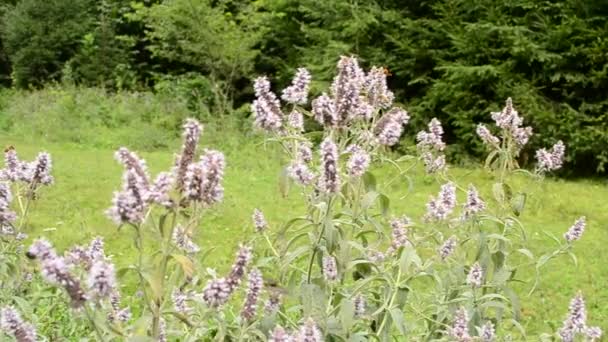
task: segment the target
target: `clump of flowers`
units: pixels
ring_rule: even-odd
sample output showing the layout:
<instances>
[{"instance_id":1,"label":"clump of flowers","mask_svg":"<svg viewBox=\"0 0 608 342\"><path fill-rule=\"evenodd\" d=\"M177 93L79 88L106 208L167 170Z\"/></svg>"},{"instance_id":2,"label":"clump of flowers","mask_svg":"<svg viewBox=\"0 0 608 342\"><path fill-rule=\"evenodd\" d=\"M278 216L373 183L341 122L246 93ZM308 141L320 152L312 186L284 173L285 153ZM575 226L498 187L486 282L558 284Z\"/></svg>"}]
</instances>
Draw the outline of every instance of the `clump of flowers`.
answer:
<instances>
[{"instance_id":1,"label":"clump of flowers","mask_svg":"<svg viewBox=\"0 0 608 342\"><path fill-rule=\"evenodd\" d=\"M565 153L565 146L560 139L550 150L543 149L536 150L536 157L538 164L538 168L537 166L539 172L546 172L558 170L562 167Z\"/></svg>"},{"instance_id":2,"label":"clump of flowers","mask_svg":"<svg viewBox=\"0 0 608 342\"><path fill-rule=\"evenodd\" d=\"M443 152L445 148L445 144L443 141L443 128L440 121L434 117L428 124L428 131L420 131L416 137L418 149L427 172L430 174L446 170L446 161Z\"/></svg>"},{"instance_id":3,"label":"clump of flowers","mask_svg":"<svg viewBox=\"0 0 608 342\"><path fill-rule=\"evenodd\" d=\"M430 201L427 204L427 213L425 218L430 221L438 221L447 219L452 212L456 205L456 189L454 183L447 183L442 185L437 197L431 197Z\"/></svg>"},{"instance_id":4,"label":"clump of flowers","mask_svg":"<svg viewBox=\"0 0 608 342\"><path fill-rule=\"evenodd\" d=\"M582 216L574 222L574 223L564 235L564 237L567 241L568 243L572 243L573 241L578 240L581 238L586 226L586 217Z\"/></svg>"},{"instance_id":5,"label":"clump of flowers","mask_svg":"<svg viewBox=\"0 0 608 342\"><path fill-rule=\"evenodd\" d=\"M558 336L565 342L570 342L574 341L577 335L585 336L592 341L599 340L603 334L599 327L587 327L587 315L585 306L585 302L581 293L580 292L571 300L570 304L568 316L564 322L562 327L558 331Z\"/></svg>"},{"instance_id":6,"label":"clump of flowers","mask_svg":"<svg viewBox=\"0 0 608 342\"><path fill-rule=\"evenodd\" d=\"M17 342L36 342L36 331L34 326L24 321L19 313L15 308L10 306L5 306L0 311L0 329L6 333L6 334L11 335L15 338Z\"/></svg>"}]
</instances>

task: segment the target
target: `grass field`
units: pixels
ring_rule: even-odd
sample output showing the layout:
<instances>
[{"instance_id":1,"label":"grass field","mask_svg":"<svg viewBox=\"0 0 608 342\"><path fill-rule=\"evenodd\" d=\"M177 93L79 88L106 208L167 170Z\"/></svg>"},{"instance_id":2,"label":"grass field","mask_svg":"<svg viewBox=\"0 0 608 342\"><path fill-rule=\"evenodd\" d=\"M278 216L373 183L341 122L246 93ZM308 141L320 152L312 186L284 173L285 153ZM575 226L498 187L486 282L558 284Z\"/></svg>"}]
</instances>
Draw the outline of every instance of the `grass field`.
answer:
<instances>
[{"instance_id":1,"label":"grass field","mask_svg":"<svg viewBox=\"0 0 608 342\"><path fill-rule=\"evenodd\" d=\"M574 249L579 261L577 267L565 256L553 261L545 267L539 290L529 298L522 298L526 326L532 334L552 331L551 325L560 324L567 311L567 303L579 288L586 296L589 320L605 329L608 316L608 291L604 286L608 281L608 268L604 265L608 254L608 184L598 181L578 181L548 180L545 184L534 190L522 218L531 239L532 250L536 256L551 249L553 242L542 233L546 231L559 236L581 215L586 215L588 220L587 230L581 241L577 242ZM87 241L98 234L105 238L107 249L119 266L130 264L133 254L130 230L119 231L103 212L109 206L113 191L119 187L121 180L121 167L113 160L113 150L79 146L80 145L38 142L0 135L0 144L13 144L23 158L32 159L38 150L46 150L53 155L56 184L43 191L41 200L34 205L29 222L30 238L44 236L55 242L59 249ZM197 232L197 240L203 248L216 247L208 266L223 268L231 261L236 245L252 232L250 219L254 207L262 209L273 226L302 211L297 191L292 191L287 199L281 196L277 181L282 163L278 153L261 145L259 137L234 137L228 140L211 133L204 135L201 145L223 151L226 155L228 167L225 182L225 201L208 215ZM414 192L403 199L398 199L408 194L408 183L395 184L387 190L391 198L391 212L396 215L406 214L415 219L421 219L429 195L437 191L438 185L419 172L413 171ZM491 175L482 170L462 169L455 168L451 172L459 184L475 183L486 198L490 198ZM169 168L173 160L172 149L139 154L146 159L153 174ZM171 146L178 148L179 142L171 142ZM518 180L520 186L526 186L523 180ZM531 270L525 279L531 279Z\"/></svg>"}]
</instances>

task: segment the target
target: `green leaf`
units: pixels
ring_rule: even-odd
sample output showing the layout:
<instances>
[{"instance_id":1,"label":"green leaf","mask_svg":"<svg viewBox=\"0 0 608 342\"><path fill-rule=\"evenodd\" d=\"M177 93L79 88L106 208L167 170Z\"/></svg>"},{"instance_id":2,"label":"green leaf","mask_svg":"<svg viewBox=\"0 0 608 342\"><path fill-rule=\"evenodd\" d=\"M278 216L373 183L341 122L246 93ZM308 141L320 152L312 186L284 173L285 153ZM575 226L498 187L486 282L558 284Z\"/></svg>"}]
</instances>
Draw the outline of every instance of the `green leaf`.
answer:
<instances>
[{"instance_id":1,"label":"green leaf","mask_svg":"<svg viewBox=\"0 0 608 342\"><path fill-rule=\"evenodd\" d=\"M406 334L407 330L405 322L405 319L402 310L401 310L397 308L392 308L390 311L391 319L392 317L393 322L402 336Z\"/></svg>"},{"instance_id":2,"label":"green leaf","mask_svg":"<svg viewBox=\"0 0 608 342\"><path fill-rule=\"evenodd\" d=\"M340 319L342 326L343 331L346 335L351 330L354 324L354 302L350 299L342 300L340 308Z\"/></svg>"},{"instance_id":3,"label":"green leaf","mask_svg":"<svg viewBox=\"0 0 608 342\"><path fill-rule=\"evenodd\" d=\"M370 171L367 171L362 177L365 187L366 191L368 192L372 191L376 191L377 187L377 183L376 178Z\"/></svg>"},{"instance_id":4,"label":"green leaf","mask_svg":"<svg viewBox=\"0 0 608 342\"><path fill-rule=\"evenodd\" d=\"M289 193L290 184L289 173L287 167L282 170L282 171L279 176L279 184L278 182L280 192L283 198L287 197Z\"/></svg>"},{"instance_id":5,"label":"green leaf","mask_svg":"<svg viewBox=\"0 0 608 342\"><path fill-rule=\"evenodd\" d=\"M171 254L171 255L176 262L180 265L186 277L190 278L193 276L194 270L194 266L192 261L189 257L179 254Z\"/></svg>"},{"instance_id":6,"label":"green leaf","mask_svg":"<svg viewBox=\"0 0 608 342\"><path fill-rule=\"evenodd\" d=\"M526 203L527 195L524 193L519 193L512 199L511 203L511 207L513 211L516 216L520 216L522 213L524 209Z\"/></svg>"}]
</instances>

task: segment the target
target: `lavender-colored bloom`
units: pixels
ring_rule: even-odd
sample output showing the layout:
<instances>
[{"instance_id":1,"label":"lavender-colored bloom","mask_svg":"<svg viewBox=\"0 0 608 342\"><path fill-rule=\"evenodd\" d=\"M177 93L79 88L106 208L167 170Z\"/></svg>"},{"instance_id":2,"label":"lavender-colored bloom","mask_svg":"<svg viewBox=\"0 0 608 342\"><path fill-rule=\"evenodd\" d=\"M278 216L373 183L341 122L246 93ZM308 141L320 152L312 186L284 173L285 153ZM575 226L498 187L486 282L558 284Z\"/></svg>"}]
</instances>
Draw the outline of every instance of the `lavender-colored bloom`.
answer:
<instances>
[{"instance_id":1,"label":"lavender-colored bloom","mask_svg":"<svg viewBox=\"0 0 608 342\"><path fill-rule=\"evenodd\" d=\"M471 267L467 276L467 283L472 286L475 287L479 287L482 285L483 275L483 270L481 266L478 262L475 262Z\"/></svg>"},{"instance_id":2,"label":"lavender-colored bloom","mask_svg":"<svg viewBox=\"0 0 608 342\"><path fill-rule=\"evenodd\" d=\"M116 281L114 265L105 261L96 261L91 268L88 277L88 283L89 289L96 298L103 299L108 298L112 293L116 285Z\"/></svg>"},{"instance_id":3,"label":"lavender-colored bloom","mask_svg":"<svg viewBox=\"0 0 608 342\"><path fill-rule=\"evenodd\" d=\"M432 174L434 173L443 171L447 169L447 166L444 154L439 155L435 158L432 152L428 151L422 153L421 157L425 165L425 169L428 174Z\"/></svg>"},{"instance_id":4,"label":"lavender-colored bloom","mask_svg":"<svg viewBox=\"0 0 608 342\"><path fill-rule=\"evenodd\" d=\"M271 335L269 338L269 342L294 342L294 341L293 337L289 334L280 326L276 326Z\"/></svg>"},{"instance_id":5,"label":"lavender-colored bloom","mask_svg":"<svg viewBox=\"0 0 608 342\"><path fill-rule=\"evenodd\" d=\"M311 184L315 178L314 173L310 170L308 166L302 162L296 161L290 165L287 169L288 175L292 179L297 183L303 186L307 186Z\"/></svg>"},{"instance_id":6,"label":"lavender-colored bloom","mask_svg":"<svg viewBox=\"0 0 608 342\"><path fill-rule=\"evenodd\" d=\"M280 129L282 125L282 120L283 114L281 110L279 101L274 93L270 89L270 83L267 77L264 76L256 78L254 86L256 97L251 107L255 119L254 124L258 127L267 131L276 131Z\"/></svg>"},{"instance_id":7,"label":"lavender-colored bloom","mask_svg":"<svg viewBox=\"0 0 608 342\"><path fill-rule=\"evenodd\" d=\"M225 278L220 278L218 279L214 279L208 282L203 291L203 299L209 307L216 308L226 303L229 297L232 292L231 287L228 283Z\"/></svg>"},{"instance_id":8,"label":"lavender-colored bloom","mask_svg":"<svg viewBox=\"0 0 608 342\"><path fill-rule=\"evenodd\" d=\"M172 238L172 242L180 249L185 252L191 254L200 252L200 247L192 241L189 231L181 226L182 225L177 225L173 231Z\"/></svg>"},{"instance_id":9,"label":"lavender-colored bloom","mask_svg":"<svg viewBox=\"0 0 608 342\"><path fill-rule=\"evenodd\" d=\"M387 88L385 68L380 67L373 67L367 74L365 78L364 87L366 94L367 101L372 107L380 109L385 109L390 107L394 99L394 94Z\"/></svg>"},{"instance_id":10,"label":"lavender-colored bloom","mask_svg":"<svg viewBox=\"0 0 608 342\"><path fill-rule=\"evenodd\" d=\"M98 236L94 238L91 242L89 246L88 252L90 259L95 261L102 260L102 261L106 259L105 255L104 244L103 238Z\"/></svg>"},{"instance_id":11,"label":"lavender-colored bloom","mask_svg":"<svg viewBox=\"0 0 608 342\"><path fill-rule=\"evenodd\" d=\"M304 131L304 118L302 113L296 110L293 110L289 115L287 121L290 127L294 128L296 131L300 132Z\"/></svg>"},{"instance_id":12,"label":"lavender-colored bloom","mask_svg":"<svg viewBox=\"0 0 608 342\"><path fill-rule=\"evenodd\" d=\"M167 208L171 207L173 204L171 199L169 193L173 184L173 180L171 174L167 172L160 172L153 183L148 190L143 194L143 198L145 202L150 203L154 203L163 206Z\"/></svg>"},{"instance_id":13,"label":"lavender-colored bloom","mask_svg":"<svg viewBox=\"0 0 608 342\"><path fill-rule=\"evenodd\" d=\"M398 251L399 248L407 246L410 242L407 236L407 227L410 223L410 219L406 217L404 217L397 219L393 219L390 223L392 230L392 239L391 244L387 251L387 254L392 254Z\"/></svg>"},{"instance_id":14,"label":"lavender-colored bloom","mask_svg":"<svg viewBox=\"0 0 608 342\"><path fill-rule=\"evenodd\" d=\"M467 199L464 208L464 217L467 218L473 215L477 214L485 209L485 204L483 200L479 196L477 189L471 184L467 191Z\"/></svg>"},{"instance_id":15,"label":"lavender-colored bloom","mask_svg":"<svg viewBox=\"0 0 608 342\"><path fill-rule=\"evenodd\" d=\"M159 326L159 330L157 342L165 342L167 341L166 324L165 320L161 317L160 319Z\"/></svg>"},{"instance_id":16,"label":"lavender-colored bloom","mask_svg":"<svg viewBox=\"0 0 608 342\"><path fill-rule=\"evenodd\" d=\"M456 189L453 183L449 182L441 186L441 188L437 198L432 197L427 205L427 212L426 216L425 216L427 220L445 220L448 216L453 210L456 204L456 195L455 193Z\"/></svg>"},{"instance_id":17,"label":"lavender-colored bloom","mask_svg":"<svg viewBox=\"0 0 608 342\"><path fill-rule=\"evenodd\" d=\"M301 326L296 337L296 342L322 342L323 338L322 334L317 325L312 318L308 318L304 325Z\"/></svg>"},{"instance_id":18,"label":"lavender-colored bloom","mask_svg":"<svg viewBox=\"0 0 608 342\"><path fill-rule=\"evenodd\" d=\"M87 248L83 246L77 245L74 246L64 253L64 257L67 264L71 266L73 265L76 266L80 265L86 270L90 269L92 265L92 261L89 253Z\"/></svg>"},{"instance_id":19,"label":"lavender-colored bloom","mask_svg":"<svg viewBox=\"0 0 608 342\"><path fill-rule=\"evenodd\" d=\"M14 307L10 306L5 306L0 311L0 329L8 335L12 335L17 342L36 342L36 332L34 326L24 321L18 311L16 311Z\"/></svg>"},{"instance_id":20,"label":"lavender-colored bloom","mask_svg":"<svg viewBox=\"0 0 608 342\"><path fill-rule=\"evenodd\" d=\"M338 278L338 272L337 268L336 259L332 256L327 255L322 258L322 269L323 275L326 281L331 282L335 282Z\"/></svg>"},{"instance_id":21,"label":"lavender-colored bloom","mask_svg":"<svg viewBox=\"0 0 608 342\"><path fill-rule=\"evenodd\" d=\"M13 222L16 220L16 213L10 209L10 204L12 201L12 194L10 188L8 184L4 182L0 182L0 227L4 228L5 227L12 227Z\"/></svg>"},{"instance_id":22,"label":"lavender-colored bloom","mask_svg":"<svg viewBox=\"0 0 608 342\"><path fill-rule=\"evenodd\" d=\"M189 164L185 177L184 186L186 195L190 200L200 202L209 206L219 202L223 199L224 191L222 184L225 166L225 162L224 155L220 152L211 150L207 150L198 163Z\"/></svg>"},{"instance_id":23,"label":"lavender-colored bloom","mask_svg":"<svg viewBox=\"0 0 608 342\"><path fill-rule=\"evenodd\" d=\"M270 291L268 300L266 301L264 309L267 314L272 314L277 311L278 311L280 306L281 300L281 293L278 291Z\"/></svg>"},{"instance_id":24,"label":"lavender-colored bloom","mask_svg":"<svg viewBox=\"0 0 608 342\"><path fill-rule=\"evenodd\" d=\"M360 177L366 172L369 167L371 160L369 154L362 150L358 150L351 155L347 162L347 171L350 176L355 177Z\"/></svg>"},{"instance_id":25,"label":"lavender-colored bloom","mask_svg":"<svg viewBox=\"0 0 608 342\"><path fill-rule=\"evenodd\" d=\"M189 307L187 302L189 298L188 294L183 292L181 289L174 289L172 292L171 297L173 304L174 310L179 313L182 314L187 315L191 310L191 308Z\"/></svg>"},{"instance_id":26,"label":"lavender-colored bloom","mask_svg":"<svg viewBox=\"0 0 608 342\"><path fill-rule=\"evenodd\" d=\"M586 320L587 320L585 304L584 300L580 292L571 300L569 308L569 313L567 318L564 322L563 326L558 330L558 334L563 341L568 342L572 342L577 334L586 334L587 332Z\"/></svg>"},{"instance_id":27,"label":"lavender-colored bloom","mask_svg":"<svg viewBox=\"0 0 608 342\"><path fill-rule=\"evenodd\" d=\"M291 85L283 90L281 98L285 101L289 103L296 104L306 104L308 96L309 89L309 85L311 80L311 76L308 70L304 68L298 68L295 76L292 81Z\"/></svg>"},{"instance_id":28,"label":"lavender-colored bloom","mask_svg":"<svg viewBox=\"0 0 608 342\"><path fill-rule=\"evenodd\" d=\"M366 300L364 296L360 294L358 294L354 299L353 303L354 305L354 316L358 318L364 316L366 309Z\"/></svg>"},{"instance_id":29,"label":"lavender-colored bloom","mask_svg":"<svg viewBox=\"0 0 608 342\"><path fill-rule=\"evenodd\" d=\"M115 154L116 160L120 162L124 166L125 170L134 172L134 174L138 176L138 180L142 185L142 189L147 189L149 182L150 178L147 169L146 161L140 158L133 152L129 150L125 147L120 147Z\"/></svg>"},{"instance_id":30,"label":"lavender-colored bloom","mask_svg":"<svg viewBox=\"0 0 608 342\"><path fill-rule=\"evenodd\" d=\"M565 239L570 243L581 238L586 226L586 217L582 216L574 222L574 223L564 235Z\"/></svg>"},{"instance_id":31,"label":"lavender-colored bloom","mask_svg":"<svg viewBox=\"0 0 608 342\"><path fill-rule=\"evenodd\" d=\"M477 135L482 139L483 143L487 145L492 147L496 147L500 144L500 140L490 132L490 131L486 126L482 124L478 124L476 131Z\"/></svg>"},{"instance_id":32,"label":"lavender-colored bloom","mask_svg":"<svg viewBox=\"0 0 608 342\"><path fill-rule=\"evenodd\" d=\"M249 272L248 277L248 287L245 302L241 312L241 317L248 321L252 319L256 315L257 304L263 284L262 274L258 269L254 269Z\"/></svg>"},{"instance_id":33,"label":"lavender-colored bloom","mask_svg":"<svg viewBox=\"0 0 608 342\"><path fill-rule=\"evenodd\" d=\"M516 128L513 133L512 132L515 141L518 147L521 148L525 145L526 145L530 138L533 134L533 130L532 127L522 127L524 128L519 127L521 128Z\"/></svg>"},{"instance_id":34,"label":"lavender-colored bloom","mask_svg":"<svg viewBox=\"0 0 608 342\"><path fill-rule=\"evenodd\" d=\"M264 216L264 215L259 209L255 208L253 212L252 219L255 228L257 232L261 232L265 230L268 226L267 222Z\"/></svg>"},{"instance_id":35,"label":"lavender-colored bloom","mask_svg":"<svg viewBox=\"0 0 608 342\"><path fill-rule=\"evenodd\" d=\"M368 250L367 253L367 259L373 263L379 263L383 262L386 258L386 256L384 253L374 250ZM390 246L389 249L390 251Z\"/></svg>"},{"instance_id":36,"label":"lavender-colored bloom","mask_svg":"<svg viewBox=\"0 0 608 342\"><path fill-rule=\"evenodd\" d=\"M52 160L50 154L42 152L38 154L36 159L32 165L32 173L31 182L34 184L38 184L47 185L52 184L54 179L51 174L52 164Z\"/></svg>"},{"instance_id":37,"label":"lavender-colored bloom","mask_svg":"<svg viewBox=\"0 0 608 342\"><path fill-rule=\"evenodd\" d=\"M499 112L495 112L491 114L492 118L498 127L502 129L511 135L517 146L520 150L528 142L533 132L531 127L522 127L523 119L519 116L517 111L513 107L511 98L508 98L505 106L503 110Z\"/></svg>"},{"instance_id":38,"label":"lavender-colored bloom","mask_svg":"<svg viewBox=\"0 0 608 342\"><path fill-rule=\"evenodd\" d=\"M15 181L24 179L23 170L23 163L18 159L17 153L15 149L10 147L5 150L5 168L2 173L4 177L0 177L0 179L3 178L8 181L14 182Z\"/></svg>"},{"instance_id":39,"label":"lavender-colored bloom","mask_svg":"<svg viewBox=\"0 0 608 342\"><path fill-rule=\"evenodd\" d=\"M44 239L36 239L30 247L27 253L27 256L32 259L38 259L44 261L50 259L54 259L58 257L50 242Z\"/></svg>"},{"instance_id":40,"label":"lavender-colored bloom","mask_svg":"<svg viewBox=\"0 0 608 342\"><path fill-rule=\"evenodd\" d=\"M592 342L595 341L599 341L601 338L603 333L601 328L596 326L594 327L588 327L585 332L585 334Z\"/></svg>"},{"instance_id":41,"label":"lavender-colored bloom","mask_svg":"<svg viewBox=\"0 0 608 342\"><path fill-rule=\"evenodd\" d=\"M381 117L376 124L373 131L379 143L386 146L392 146L398 143L403 131L403 126L408 122L410 117L405 110L396 107L393 108Z\"/></svg>"},{"instance_id":42,"label":"lavender-colored bloom","mask_svg":"<svg viewBox=\"0 0 608 342\"><path fill-rule=\"evenodd\" d=\"M468 342L473 341L468 331L468 327L469 319L466 309L461 308L456 311L454 321L452 327L449 328L448 331L449 336L458 342Z\"/></svg>"},{"instance_id":43,"label":"lavender-colored bloom","mask_svg":"<svg viewBox=\"0 0 608 342\"><path fill-rule=\"evenodd\" d=\"M540 149L536 151L536 158L538 162L538 170L541 172L553 171L558 169L562 167L565 151L565 146L561 140L554 145L550 151L544 149Z\"/></svg>"},{"instance_id":44,"label":"lavender-colored bloom","mask_svg":"<svg viewBox=\"0 0 608 342\"><path fill-rule=\"evenodd\" d=\"M142 180L132 169L125 172L123 183L123 191L115 192L112 201L112 205L106 212L109 217L117 224L129 223L138 224L142 222L144 218L145 206L142 196L145 191L143 187Z\"/></svg>"},{"instance_id":45,"label":"lavender-colored bloom","mask_svg":"<svg viewBox=\"0 0 608 342\"><path fill-rule=\"evenodd\" d=\"M312 112L315 120L321 124L328 127L336 127L340 123L340 119L335 111L335 107L334 102L327 94L324 93L312 101Z\"/></svg>"},{"instance_id":46,"label":"lavender-colored bloom","mask_svg":"<svg viewBox=\"0 0 608 342\"><path fill-rule=\"evenodd\" d=\"M445 148L445 144L442 140L443 133L443 129L439 120L434 118L428 123L428 131L422 131L417 134L416 139L418 142L417 147L423 150L433 149L437 151L441 151Z\"/></svg>"},{"instance_id":47,"label":"lavender-colored bloom","mask_svg":"<svg viewBox=\"0 0 608 342\"><path fill-rule=\"evenodd\" d=\"M245 270L252 258L252 251L251 247L247 246L241 245L237 253L235 262L232 266L231 271L226 281L230 288L231 292L237 288L241 281L245 273Z\"/></svg>"},{"instance_id":48,"label":"lavender-colored bloom","mask_svg":"<svg viewBox=\"0 0 608 342\"><path fill-rule=\"evenodd\" d=\"M299 143L297 154L297 160L301 161L305 163L310 163L312 160L313 156L311 148L311 144L308 142L304 142L300 144Z\"/></svg>"},{"instance_id":49,"label":"lavender-colored bloom","mask_svg":"<svg viewBox=\"0 0 608 342\"><path fill-rule=\"evenodd\" d=\"M480 332L479 336L482 342L491 342L495 340L495 330L494 326L492 322L488 321L480 328L479 332Z\"/></svg>"},{"instance_id":50,"label":"lavender-colored bloom","mask_svg":"<svg viewBox=\"0 0 608 342\"><path fill-rule=\"evenodd\" d=\"M366 110L361 110L362 107L360 93L365 77L363 70L359 67L357 59L353 57L342 56L337 66L338 72L332 83L331 91L334 98L335 110L335 114L340 124L346 123Z\"/></svg>"},{"instance_id":51,"label":"lavender-colored bloom","mask_svg":"<svg viewBox=\"0 0 608 342\"><path fill-rule=\"evenodd\" d=\"M322 173L319 182L320 190L326 193L336 193L340 191L341 183L338 168L338 149L336 144L328 137L321 144L320 149L321 155Z\"/></svg>"},{"instance_id":52,"label":"lavender-colored bloom","mask_svg":"<svg viewBox=\"0 0 608 342\"><path fill-rule=\"evenodd\" d=\"M82 307L87 299L87 297L83 290L79 281L71 274L70 274L68 265L63 257L56 257L52 258L48 258L41 261L42 266L41 273L44 279L51 284L62 286L66 291L71 299L71 307L78 308Z\"/></svg>"},{"instance_id":53,"label":"lavender-colored bloom","mask_svg":"<svg viewBox=\"0 0 608 342\"><path fill-rule=\"evenodd\" d=\"M446 240L440 248L439 250L439 254L442 260L446 259L453 253L455 249L457 244L457 240L455 236L452 236Z\"/></svg>"},{"instance_id":54,"label":"lavender-colored bloom","mask_svg":"<svg viewBox=\"0 0 608 342\"><path fill-rule=\"evenodd\" d=\"M183 126L183 143L181 151L176 160L174 169L173 170L176 188L181 191L184 185L184 180L188 167L193 161L195 157L197 147L203 127L197 120L190 118L186 120Z\"/></svg>"},{"instance_id":55,"label":"lavender-colored bloom","mask_svg":"<svg viewBox=\"0 0 608 342\"><path fill-rule=\"evenodd\" d=\"M131 319L131 310L127 307L121 309L120 304L120 294L115 288L110 295L109 301L111 305L112 310L107 314L108 321L113 322L117 321L125 323Z\"/></svg>"}]
</instances>

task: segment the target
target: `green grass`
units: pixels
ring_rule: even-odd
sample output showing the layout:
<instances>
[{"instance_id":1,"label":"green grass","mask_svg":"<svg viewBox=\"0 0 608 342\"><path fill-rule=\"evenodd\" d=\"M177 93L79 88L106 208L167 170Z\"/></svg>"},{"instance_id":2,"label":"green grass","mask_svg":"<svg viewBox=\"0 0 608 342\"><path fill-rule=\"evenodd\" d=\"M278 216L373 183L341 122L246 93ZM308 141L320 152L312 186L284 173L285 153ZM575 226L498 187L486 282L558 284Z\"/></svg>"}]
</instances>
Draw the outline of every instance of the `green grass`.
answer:
<instances>
[{"instance_id":1,"label":"green grass","mask_svg":"<svg viewBox=\"0 0 608 342\"><path fill-rule=\"evenodd\" d=\"M595 181L577 181L549 180L537 189L518 178L517 184L533 191L522 218L526 226L533 252L537 255L553 248L553 242L544 235L544 231L560 236L581 214L588 217L588 227L581 241L576 242L574 249L578 257L578 266L574 266L568 257L561 257L545 267L538 291L529 298L522 298L526 326L535 334L552 331L551 325L560 324L566 312L569 300L579 288L584 292L587 302L590 322L605 329L608 316L608 291L604 286L608 280L608 270L604 261L608 256L608 185ZM121 180L121 168L113 159L113 149L15 139L0 135L1 144L13 144L23 158L32 159L38 150L47 150L53 155L56 184L43 190L41 199L34 205L29 223L30 237L44 236L51 240L61 249L77 243L85 243L98 234L105 238L108 252L113 254L118 266L124 266L133 261L132 234L127 230L118 231L114 224L103 214L109 205L113 191L119 187ZM295 215L301 214L303 209L297 191L292 190L287 199L281 196L277 182L282 163L278 153L273 149L265 149L259 137L226 137L215 134L204 134L201 146L222 150L226 155L228 168L225 180L225 201L205 217L197 232L197 240L203 248L215 247L212 257L207 260L208 267L226 267L231 260L237 245L252 234L250 219L253 208L262 208L273 227ZM395 183L386 191L391 197L391 213L397 215L405 214L419 221L429 195L437 192L438 185L418 171L413 171L414 192L408 195L407 182ZM450 172L460 185L476 184L486 199L491 197L492 177L486 171L455 168ZM146 159L153 174L170 168L173 158L173 150L180 146L178 142L170 141L171 150L139 153ZM531 268L523 278L531 279ZM387 177L387 171L380 170L381 177Z\"/></svg>"}]
</instances>

